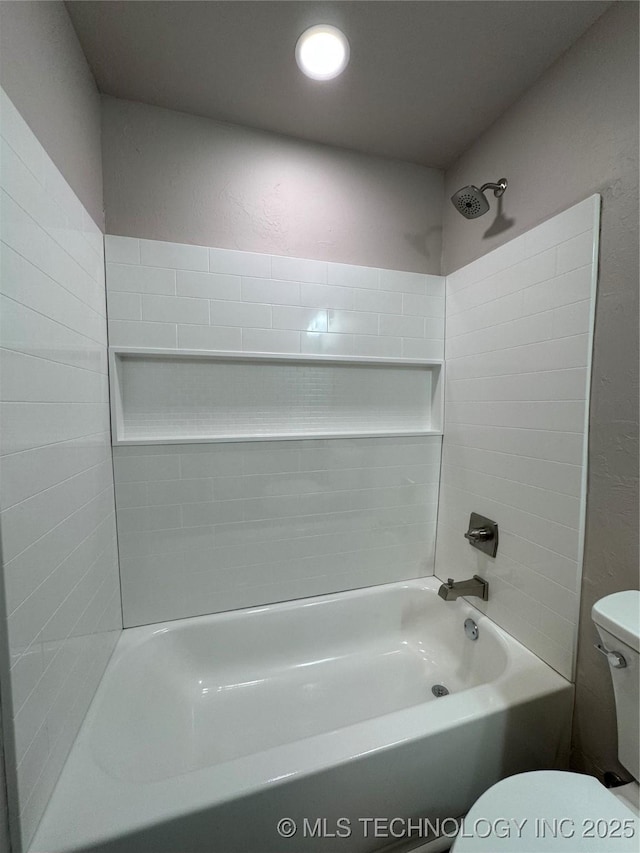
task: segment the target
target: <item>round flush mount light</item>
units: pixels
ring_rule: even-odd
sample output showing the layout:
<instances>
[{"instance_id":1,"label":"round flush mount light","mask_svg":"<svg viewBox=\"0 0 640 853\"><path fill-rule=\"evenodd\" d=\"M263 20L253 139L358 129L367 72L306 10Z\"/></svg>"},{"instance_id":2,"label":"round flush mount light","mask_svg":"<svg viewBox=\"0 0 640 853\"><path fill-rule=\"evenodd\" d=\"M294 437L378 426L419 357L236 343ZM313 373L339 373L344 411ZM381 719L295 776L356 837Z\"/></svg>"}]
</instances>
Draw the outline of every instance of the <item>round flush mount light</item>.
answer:
<instances>
[{"instance_id":1,"label":"round flush mount light","mask_svg":"<svg viewBox=\"0 0 640 853\"><path fill-rule=\"evenodd\" d=\"M349 43L345 35L338 29L330 25L316 25L306 30L297 41L295 54L297 63L304 74L312 79L323 81L333 79L343 72L348 63L350 52Z\"/></svg>"}]
</instances>

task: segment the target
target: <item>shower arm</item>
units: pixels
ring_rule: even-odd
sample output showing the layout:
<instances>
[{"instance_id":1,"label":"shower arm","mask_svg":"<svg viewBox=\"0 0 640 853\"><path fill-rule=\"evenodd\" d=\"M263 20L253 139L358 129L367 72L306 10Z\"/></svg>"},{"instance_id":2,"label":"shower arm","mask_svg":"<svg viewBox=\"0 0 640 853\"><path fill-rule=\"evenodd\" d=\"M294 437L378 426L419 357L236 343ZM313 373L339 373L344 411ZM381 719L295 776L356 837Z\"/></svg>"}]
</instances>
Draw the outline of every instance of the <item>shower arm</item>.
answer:
<instances>
[{"instance_id":1,"label":"shower arm","mask_svg":"<svg viewBox=\"0 0 640 853\"><path fill-rule=\"evenodd\" d=\"M497 198L501 197L504 193L507 187L507 178L502 178L496 183L491 182L483 184L480 188L480 190L483 194L486 190L490 189L494 191L494 196Z\"/></svg>"}]
</instances>

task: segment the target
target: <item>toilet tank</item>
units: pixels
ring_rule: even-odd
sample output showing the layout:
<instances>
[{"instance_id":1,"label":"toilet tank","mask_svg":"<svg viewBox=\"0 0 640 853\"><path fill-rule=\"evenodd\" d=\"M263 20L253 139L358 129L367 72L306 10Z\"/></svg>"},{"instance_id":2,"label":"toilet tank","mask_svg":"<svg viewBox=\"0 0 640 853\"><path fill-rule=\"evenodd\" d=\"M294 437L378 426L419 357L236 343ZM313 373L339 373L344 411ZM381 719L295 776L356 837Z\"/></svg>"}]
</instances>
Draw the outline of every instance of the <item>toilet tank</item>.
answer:
<instances>
[{"instance_id":1,"label":"toilet tank","mask_svg":"<svg viewBox=\"0 0 640 853\"><path fill-rule=\"evenodd\" d=\"M592 617L600 635L603 646L608 650L617 652L623 656L627 666L618 667L609 662L616 704L618 737L618 756L621 763L637 781L640 777L640 590L629 590L612 594L596 602L592 609Z\"/></svg>"}]
</instances>

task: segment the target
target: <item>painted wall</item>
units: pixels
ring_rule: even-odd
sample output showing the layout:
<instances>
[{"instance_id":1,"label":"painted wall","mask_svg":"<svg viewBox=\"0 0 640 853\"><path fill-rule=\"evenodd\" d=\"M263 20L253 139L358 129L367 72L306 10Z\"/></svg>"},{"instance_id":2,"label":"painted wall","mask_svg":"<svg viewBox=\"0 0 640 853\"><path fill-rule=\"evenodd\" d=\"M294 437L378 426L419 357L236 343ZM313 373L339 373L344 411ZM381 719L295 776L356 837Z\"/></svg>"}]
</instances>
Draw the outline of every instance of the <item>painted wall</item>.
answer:
<instances>
[{"instance_id":1,"label":"painted wall","mask_svg":"<svg viewBox=\"0 0 640 853\"><path fill-rule=\"evenodd\" d=\"M10 853L10 843L8 818L7 797L6 778L4 760L5 762L4 751L2 721L2 705L0 701L0 803L0 853Z\"/></svg>"},{"instance_id":2,"label":"painted wall","mask_svg":"<svg viewBox=\"0 0 640 853\"><path fill-rule=\"evenodd\" d=\"M100 108L99 94L63 2L16 2L3 0L0 4L0 82L22 116L97 225L102 228L104 224L102 187Z\"/></svg>"},{"instance_id":3,"label":"painted wall","mask_svg":"<svg viewBox=\"0 0 640 853\"><path fill-rule=\"evenodd\" d=\"M638 587L638 56L638 4L619 1L446 173L446 199L460 186L506 177L511 181L503 200L501 217L492 222L492 215L466 222L446 201L444 220L444 269L449 273L595 191L602 194L600 268L592 383L587 528L577 680L573 759L574 768L595 772L617 768L615 714L607 662L592 647L597 638L589 616L593 602L609 592Z\"/></svg>"},{"instance_id":4,"label":"painted wall","mask_svg":"<svg viewBox=\"0 0 640 853\"><path fill-rule=\"evenodd\" d=\"M313 595L432 574L441 443L440 435L320 440L117 446L114 451L124 618L128 626ZM111 236L106 237L109 338L112 346L151 347L442 359L444 344L444 279L439 276ZM152 384L172 369L170 364L151 371L135 404L144 409L144 396L151 400L152 425L180 436L181 420L162 409ZM237 383L236 398L240 408L251 403L255 381L250 374ZM310 386L295 387L294 399L309 393L317 402L320 378L309 373ZM208 381L197 362L185 387ZM385 428L374 417L366 423L366 431ZM282 380L295 381L282 365Z\"/></svg>"},{"instance_id":5,"label":"painted wall","mask_svg":"<svg viewBox=\"0 0 640 853\"><path fill-rule=\"evenodd\" d=\"M128 101L103 98L103 157L107 232L111 234L202 245L436 274L440 272L441 240L442 174L439 170L305 142Z\"/></svg>"},{"instance_id":6,"label":"painted wall","mask_svg":"<svg viewBox=\"0 0 640 853\"><path fill-rule=\"evenodd\" d=\"M5 727L12 817L18 812L23 848L29 845L122 627L118 575L108 393L103 235L5 93L0 89L1 137L0 370L1 374L0 447L2 487L0 521L3 563L2 634L7 633L8 659L2 661L3 712L13 724ZM14 820L14 849L19 852L18 821Z\"/></svg>"},{"instance_id":7,"label":"painted wall","mask_svg":"<svg viewBox=\"0 0 640 853\"><path fill-rule=\"evenodd\" d=\"M573 679L581 575L585 492L586 419L595 291L593 259L597 246L599 197L591 197L447 277L445 421L435 574L460 580L478 574L490 582L489 601L473 600L474 604L568 679ZM499 547L495 559L470 546L463 537L472 511L494 520L499 524Z\"/></svg>"}]
</instances>

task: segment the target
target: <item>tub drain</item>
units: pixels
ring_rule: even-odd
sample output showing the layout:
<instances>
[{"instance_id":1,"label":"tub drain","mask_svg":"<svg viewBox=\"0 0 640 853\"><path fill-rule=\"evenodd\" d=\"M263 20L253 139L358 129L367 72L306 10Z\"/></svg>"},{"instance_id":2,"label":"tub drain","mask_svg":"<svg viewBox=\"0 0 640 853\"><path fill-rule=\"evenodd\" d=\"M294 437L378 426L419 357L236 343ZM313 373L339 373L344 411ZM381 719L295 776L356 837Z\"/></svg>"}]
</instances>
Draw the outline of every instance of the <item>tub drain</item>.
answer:
<instances>
[{"instance_id":1,"label":"tub drain","mask_svg":"<svg viewBox=\"0 0 640 853\"><path fill-rule=\"evenodd\" d=\"M440 697L448 695L450 691L443 685L437 684L432 687L432 692L436 697Z\"/></svg>"}]
</instances>

